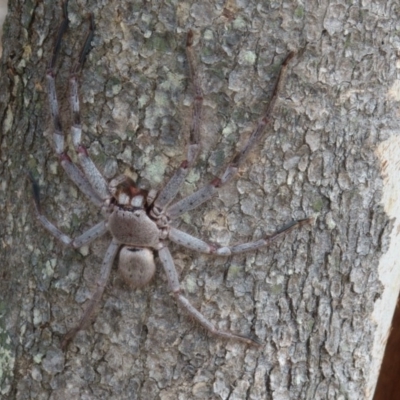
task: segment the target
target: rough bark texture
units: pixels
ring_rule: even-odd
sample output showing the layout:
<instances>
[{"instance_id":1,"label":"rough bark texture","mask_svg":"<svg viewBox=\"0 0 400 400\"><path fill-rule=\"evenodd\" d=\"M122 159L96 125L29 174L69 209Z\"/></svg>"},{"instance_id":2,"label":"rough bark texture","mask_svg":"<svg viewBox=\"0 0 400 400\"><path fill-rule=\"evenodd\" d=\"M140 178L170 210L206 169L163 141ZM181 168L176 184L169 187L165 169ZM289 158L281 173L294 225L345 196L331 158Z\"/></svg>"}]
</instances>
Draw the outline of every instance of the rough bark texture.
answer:
<instances>
[{"instance_id":1,"label":"rough bark texture","mask_svg":"<svg viewBox=\"0 0 400 400\"><path fill-rule=\"evenodd\" d=\"M166 278L159 265L155 280L143 290L128 291L114 270L95 324L79 334L64 355L59 346L62 335L76 323L92 290L109 236L80 251L62 248L35 220L29 185L25 177L28 169L40 179L46 215L69 235L76 235L99 220L99 214L66 178L53 151L44 75L61 13L60 6L52 1L12 1L6 23L0 85L1 150L0 221L1 248L0 393L6 399L297 399L371 399L376 379L376 356L372 352L378 321L372 319L374 304L384 292L378 274L379 259L388 251L393 224L381 205L383 184L376 149L397 130L396 102L386 94L396 78L396 50L400 45L396 31L400 19L398 2L387 1L254 1L69 1L70 28L61 51L58 75L59 97L66 103L68 72L85 34L87 11L93 12L97 27L92 50L82 74L82 115L86 143L93 158L108 179L123 171L153 187L158 187L183 160L192 101L188 85L184 46L187 29L195 30L198 65L205 97L202 157L183 189L185 195L216 175L248 135L266 105L280 63L289 50L301 50L291 67L270 127L236 179L212 201L183 218L180 227L190 233L223 244L249 240L270 233L291 220L316 215L316 225L293 232L274 246L242 257L214 259L171 246L185 293L200 310L221 328L244 333L254 331L264 345L259 349L210 337L179 311L167 288ZM63 120L68 132L69 109L63 106Z\"/></svg>"}]
</instances>

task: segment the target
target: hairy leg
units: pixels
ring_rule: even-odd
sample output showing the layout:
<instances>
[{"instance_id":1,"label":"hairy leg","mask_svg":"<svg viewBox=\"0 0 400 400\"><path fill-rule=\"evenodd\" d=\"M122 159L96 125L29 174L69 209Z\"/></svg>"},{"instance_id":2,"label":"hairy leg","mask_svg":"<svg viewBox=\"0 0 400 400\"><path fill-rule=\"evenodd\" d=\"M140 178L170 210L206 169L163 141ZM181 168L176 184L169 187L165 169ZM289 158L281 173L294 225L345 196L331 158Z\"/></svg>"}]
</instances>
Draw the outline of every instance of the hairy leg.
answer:
<instances>
[{"instance_id":1,"label":"hairy leg","mask_svg":"<svg viewBox=\"0 0 400 400\"><path fill-rule=\"evenodd\" d=\"M256 250L269 245L273 242L285 235L294 229L311 222L310 218L301 220L293 221L276 232L270 235L268 235L264 238L257 241L239 244L232 246L220 246L213 244L209 244L201 240L175 228L171 228L169 232L168 237L171 241L190 249L201 253L212 254L219 256L228 256Z\"/></svg>"},{"instance_id":2,"label":"hairy leg","mask_svg":"<svg viewBox=\"0 0 400 400\"><path fill-rule=\"evenodd\" d=\"M102 264L99 278L96 283L97 288L86 306L86 308L78 324L73 328L67 332L62 341L61 347L64 351L70 342L76 335L79 331L85 329L91 321L97 309L104 291L107 284L114 260L118 252L120 245L117 241L113 240L112 241L107 250Z\"/></svg>"},{"instance_id":3,"label":"hairy leg","mask_svg":"<svg viewBox=\"0 0 400 400\"><path fill-rule=\"evenodd\" d=\"M217 329L208 319L195 308L181 292L178 276L172 257L167 247L163 247L158 251L160 259L162 263L167 276L170 288L175 296L177 302L186 312L211 333L223 338L239 340L251 345L260 345L260 343L255 339L242 335Z\"/></svg>"},{"instance_id":4,"label":"hairy leg","mask_svg":"<svg viewBox=\"0 0 400 400\"><path fill-rule=\"evenodd\" d=\"M108 230L106 225L106 221L102 221L89 229L79 236L75 238L71 238L66 235L45 217L42 213L40 199L40 192L39 187L37 183L29 173L29 178L32 184L32 188L35 205L35 209L37 217L43 226L55 237L60 241L66 245L71 246L74 248L79 248L89 243L95 239L105 234Z\"/></svg>"},{"instance_id":5,"label":"hairy leg","mask_svg":"<svg viewBox=\"0 0 400 400\"><path fill-rule=\"evenodd\" d=\"M186 197L169 207L166 211L167 216L174 220L184 213L197 207L208 200L218 192L218 190L231 180L235 175L240 166L244 161L249 153L260 138L266 127L271 121L270 117L275 105L286 74L288 64L295 54L292 51L285 59L282 65L276 82L274 88L272 96L264 115L259 119L257 127L255 128L246 144L234 157L220 177L214 179L207 185L190 195Z\"/></svg>"},{"instance_id":6,"label":"hairy leg","mask_svg":"<svg viewBox=\"0 0 400 400\"><path fill-rule=\"evenodd\" d=\"M59 113L59 108L55 84L55 74L54 70L63 35L67 29L68 25L67 4L67 0L63 4L63 18L59 28L54 46L51 60L47 69L46 76L48 87L48 98L54 127L53 136L54 147L56 152L60 159L60 162L65 171L70 178L87 197L96 205L101 207L102 201L98 194L94 190L88 180L84 175L72 162L70 158L65 151L65 144L61 121Z\"/></svg>"},{"instance_id":7,"label":"hairy leg","mask_svg":"<svg viewBox=\"0 0 400 400\"><path fill-rule=\"evenodd\" d=\"M88 33L82 48L78 60L72 69L69 80L70 86L70 101L73 124L72 122L71 132L72 140L82 168L87 179L95 191L103 201L111 197L107 182L103 177L91 159L84 145L81 143L82 129L80 114L80 107L78 87L78 77L83 67L87 55L90 49L95 27L93 17L91 14L89 18L90 23Z\"/></svg>"},{"instance_id":8,"label":"hairy leg","mask_svg":"<svg viewBox=\"0 0 400 400\"><path fill-rule=\"evenodd\" d=\"M190 128L190 139L187 154L187 159L183 161L178 169L157 196L153 208L153 212L156 216L162 213L169 203L174 199L183 183L198 157L200 150L200 129L202 113L203 96L195 66L195 58L193 46L193 32L189 30L186 43L186 50L190 76L194 91L194 100L191 127Z\"/></svg>"}]
</instances>

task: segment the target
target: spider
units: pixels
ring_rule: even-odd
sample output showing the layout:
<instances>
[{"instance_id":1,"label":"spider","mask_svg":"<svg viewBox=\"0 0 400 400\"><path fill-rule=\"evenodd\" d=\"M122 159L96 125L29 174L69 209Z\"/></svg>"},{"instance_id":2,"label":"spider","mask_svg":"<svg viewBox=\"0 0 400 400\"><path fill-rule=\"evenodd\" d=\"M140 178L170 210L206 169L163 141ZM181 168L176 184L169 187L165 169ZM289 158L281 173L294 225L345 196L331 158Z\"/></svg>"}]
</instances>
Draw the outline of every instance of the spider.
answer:
<instances>
[{"instance_id":1,"label":"spider","mask_svg":"<svg viewBox=\"0 0 400 400\"><path fill-rule=\"evenodd\" d=\"M36 215L43 226L61 242L76 249L109 232L112 238L103 260L96 288L78 324L67 332L61 343L61 347L65 349L78 332L88 326L98 306L110 275L114 260L119 255L118 268L124 279L134 288L141 287L149 283L155 272L154 252L157 253L167 277L169 288L174 295L177 302L188 314L209 332L222 338L239 340L251 345L261 344L256 338L218 329L190 303L181 291L178 274L168 247L168 240L193 251L218 256L228 256L255 250L268 245L294 228L310 222L310 218L292 222L276 232L257 241L229 246L221 246L207 243L176 228L171 224L181 215L196 208L213 197L225 185L232 179L264 131L276 102L288 64L295 53L290 53L283 61L268 107L246 144L235 156L221 175L190 195L176 202L174 200L199 155L200 149L200 130L203 96L195 66L195 58L193 46L193 32L189 29L186 42L186 51L190 75L194 91L194 96L190 137L186 158L160 191L139 188L128 176L119 176L108 183L94 164L81 141L81 129L78 87L78 78L90 48L94 32L94 20L92 15L89 16L89 30L78 59L72 68L69 81L70 89L70 104L72 115L71 135L73 144L77 153L81 168L73 164L65 149L55 83L55 66L63 36L68 26L67 0L62 5L62 18L53 49L52 57L46 72L49 102L54 129L53 134L54 148L62 166L69 177L95 206L99 207L104 219L77 237L71 238L64 234L42 213L38 183L31 177Z\"/></svg>"}]
</instances>

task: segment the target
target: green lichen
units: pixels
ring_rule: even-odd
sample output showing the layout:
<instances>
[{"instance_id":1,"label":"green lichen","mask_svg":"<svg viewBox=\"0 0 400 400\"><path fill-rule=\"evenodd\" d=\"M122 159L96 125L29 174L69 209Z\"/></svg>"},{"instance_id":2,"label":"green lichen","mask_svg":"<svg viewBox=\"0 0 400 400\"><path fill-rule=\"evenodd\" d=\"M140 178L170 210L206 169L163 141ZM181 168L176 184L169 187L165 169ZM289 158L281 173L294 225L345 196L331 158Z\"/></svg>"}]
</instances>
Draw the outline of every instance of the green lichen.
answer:
<instances>
[{"instance_id":1,"label":"green lichen","mask_svg":"<svg viewBox=\"0 0 400 400\"><path fill-rule=\"evenodd\" d=\"M36 179L38 175L32 172L37 170L37 160L33 157L32 157L28 159L27 163L27 167L28 171L31 171L34 175Z\"/></svg>"},{"instance_id":2,"label":"green lichen","mask_svg":"<svg viewBox=\"0 0 400 400\"><path fill-rule=\"evenodd\" d=\"M112 77L107 81L106 88L106 96L109 97L113 97L117 95L121 90L122 89L122 85L120 79L117 77Z\"/></svg>"},{"instance_id":3,"label":"green lichen","mask_svg":"<svg viewBox=\"0 0 400 400\"><path fill-rule=\"evenodd\" d=\"M184 282L185 290L186 292L195 294L198 290L196 279L194 276L189 275L189 276L186 277Z\"/></svg>"},{"instance_id":4,"label":"green lichen","mask_svg":"<svg viewBox=\"0 0 400 400\"><path fill-rule=\"evenodd\" d=\"M164 175L167 162L163 157L156 157L151 163L147 165L144 171L143 176L145 177L155 184L160 184L163 180Z\"/></svg>"},{"instance_id":5,"label":"green lichen","mask_svg":"<svg viewBox=\"0 0 400 400\"><path fill-rule=\"evenodd\" d=\"M319 212L321 211L323 207L323 203L322 199L317 199L312 205L312 207L315 212Z\"/></svg>"},{"instance_id":6,"label":"green lichen","mask_svg":"<svg viewBox=\"0 0 400 400\"><path fill-rule=\"evenodd\" d=\"M215 163L217 167L222 167L220 166L224 165L226 158L225 159L225 154L223 150L219 150L215 152Z\"/></svg>"},{"instance_id":7,"label":"green lichen","mask_svg":"<svg viewBox=\"0 0 400 400\"><path fill-rule=\"evenodd\" d=\"M273 285L270 285L268 290L271 295L277 295L283 292L283 285L281 284L277 284Z\"/></svg>"},{"instance_id":8,"label":"green lichen","mask_svg":"<svg viewBox=\"0 0 400 400\"><path fill-rule=\"evenodd\" d=\"M236 264L231 264L228 271L228 279L234 279L238 277L243 270L243 269L240 265Z\"/></svg>"},{"instance_id":9,"label":"green lichen","mask_svg":"<svg viewBox=\"0 0 400 400\"><path fill-rule=\"evenodd\" d=\"M81 218L77 215L75 213L71 215L69 223L70 223L71 231L71 233L78 229L79 229L80 225L81 227L82 222Z\"/></svg>"},{"instance_id":10,"label":"green lichen","mask_svg":"<svg viewBox=\"0 0 400 400\"><path fill-rule=\"evenodd\" d=\"M102 151L99 151L98 154L91 153L91 157L97 167L101 170L103 169L106 162L109 156ZM119 142L116 140L112 141L110 142L112 143Z\"/></svg>"},{"instance_id":11,"label":"green lichen","mask_svg":"<svg viewBox=\"0 0 400 400\"><path fill-rule=\"evenodd\" d=\"M302 19L304 16L304 7L300 6L298 7L297 7L294 13L294 16L297 18Z\"/></svg>"},{"instance_id":12,"label":"green lichen","mask_svg":"<svg viewBox=\"0 0 400 400\"><path fill-rule=\"evenodd\" d=\"M248 22L240 16L237 16L239 17L235 19L232 25L234 29L243 30L247 29L248 27Z\"/></svg>"},{"instance_id":13,"label":"green lichen","mask_svg":"<svg viewBox=\"0 0 400 400\"><path fill-rule=\"evenodd\" d=\"M161 52L168 52L171 48L171 44L169 40L168 41L168 36L166 35L161 36L156 34L153 34L149 40L149 47L153 50Z\"/></svg>"},{"instance_id":14,"label":"green lichen","mask_svg":"<svg viewBox=\"0 0 400 400\"><path fill-rule=\"evenodd\" d=\"M246 65L254 65L256 60L256 54L252 51L246 51L241 54L243 61Z\"/></svg>"}]
</instances>

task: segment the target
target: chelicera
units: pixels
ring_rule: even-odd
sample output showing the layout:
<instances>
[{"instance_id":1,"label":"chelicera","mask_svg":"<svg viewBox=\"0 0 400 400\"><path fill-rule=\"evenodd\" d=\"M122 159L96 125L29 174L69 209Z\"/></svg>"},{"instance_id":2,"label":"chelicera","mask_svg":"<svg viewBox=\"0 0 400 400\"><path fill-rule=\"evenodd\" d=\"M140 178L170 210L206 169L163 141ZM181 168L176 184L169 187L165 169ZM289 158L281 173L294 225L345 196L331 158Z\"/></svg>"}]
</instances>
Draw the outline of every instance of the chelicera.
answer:
<instances>
[{"instance_id":1,"label":"chelicera","mask_svg":"<svg viewBox=\"0 0 400 400\"><path fill-rule=\"evenodd\" d=\"M183 214L196 208L210 199L233 178L255 144L260 138L270 120L270 116L278 97L288 65L294 54L290 53L282 63L269 105L245 145L228 164L222 174L192 194L178 201L174 201L189 172L197 160L200 150L200 127L202 116L203 95L196 70L192 30L187 33L186 50L191 79L194 91L193 112L186 158L172 176L159 191L153 190L148 191L140 188L127 176L121 176L107 182L92 161L86 149L81 142L81 129L78 87L78 77L90 47L94 32L94 20L90 15L90 28L78 60L72 69L69 81L70 89L70 105L72 116L71 136L80 164L80 169L72 162L65 149L64 136L61 124L55 82L55 66L63 35L68 27L67 2L63 3L63 16L54 45L52 58L47 69L48 96L54 128L53 133L54 148L62 166L69 177L96 207L101 210L104 219L78 237L70 238L62 232L42 213L39 196L39 186L31 176L37 217L43 226L60 241L66 245L78 248L109 232L112 238L103 260L95 290L78 324L67 332L60 345L65 348L78 332L88 326L98 306L110 275L114 260L118 256L118 267L120 272L132 287L141 287L149 283L155 272L154 252L158 255L168 280L168 285L177 302L190 316L211 333L226 339L235 339L251 345L259 344L258 340L249 336L218 329L190 303L181 290L178 275L167 243L171 241L192 251L219 256L228 256L256 250L268 245L294 228L309 222L309 219L294 221L276 232L257 241L229 246L221 246L207 243L174 227L174 221Z\"/></svg>"}]
</instances>

